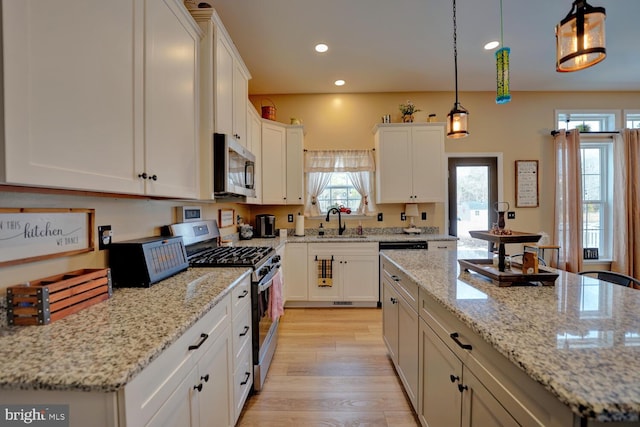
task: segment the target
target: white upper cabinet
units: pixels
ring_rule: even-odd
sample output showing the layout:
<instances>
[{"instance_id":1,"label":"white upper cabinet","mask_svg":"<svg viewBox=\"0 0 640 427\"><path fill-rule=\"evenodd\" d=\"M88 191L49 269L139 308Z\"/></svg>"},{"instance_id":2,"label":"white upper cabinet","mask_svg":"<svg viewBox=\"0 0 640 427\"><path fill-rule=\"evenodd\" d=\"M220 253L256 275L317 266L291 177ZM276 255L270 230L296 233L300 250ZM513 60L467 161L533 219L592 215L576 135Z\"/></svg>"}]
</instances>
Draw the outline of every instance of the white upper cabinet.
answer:
<instances>
[{"instance_id":1,"label":"white upper cabinet","mask_svg":"<svg viewBox=\"0 0 640 427\"><path fill-rule=\"evenodd\" d=\"M81 9L65 7L58 2L25 0L3 2L3 59L5 133L2 140L4 160L0 166L3 181L12 184L74 188L93 190L103 189L126 193L144 193L144 183L135 172L144 170L142 133L135 120L140 120L142 93L142 27L138 13L131 0L117 0L106 2L85 2Z\"/></svg>"},{"instance_id":2,"label":"white upper cabinet","mask_svg":"<svg viewBox=\"0 0 640 427\"><path fill-rule=\"evenodd\" d=\"M269 120L262 119L262 204L295 205L304 205L303 166L303 158L304 134L302 125L291 126Z\"/></svg>"},{"instance_id":3,"label":"white upper cabinet","mask_svg":"<svg viewBox=\"0 0 640 427\"><path fill-rule=\"evenodd\" d=\"M444 182L444 127L439 124L386 124L376 126L375 132L376 164L376 197L377 203L407 203L444 202L445 197Z\"/></svg>"},{"instance_id":4,"label":"white upper cabinet","mask_svg":"<svg viewBox=\"0 0 640 427\"><path fill-rule=\"evenodd\" d=\"M248 121L248 81L251 76L215 10L209 9L197 9L190 12L204 33L200 46L200 185L200 197L205 200L214 198L213 189L213 133L225 134L234 139L257 156L258 154L251 150L248 133L251 125Z\"/></svg>"},{"instance_id":5,"label":"white upper cabinet","mask_svg":"<svg viewBox=\"0 0 640 427\"><path fill-rule=\"evenodd\" d=\"M198 131L198 61L199 34L193 20L181 5L176 4L175 0L146 0L145 47L145 170L148 176L147 194L154 195L193 198L199 197Z\"/></svg>"},{"instance_id":6,"label":"white upper cabinet","mask_svg":"<svg viewBox=\"0 0 640 427\"><path fill-rule=\"evenodd\" d=\"M74 2L23 1L2 2L3 33L4 133L0 141L0 181L11 184L166 196L193 197L197 194L195 137L197 118L195 114L198 30L179 0L154 1L130 0L82 2L80 7Z\"/></svg>"},{"instance_id":7,"label":"white upper cabinet","mask_svg":"<svg viewBox=\"0 0 640 427\"><path fill-rule=\"evenodd\" d=\"M249 101L247 104L247 149L255 155L254 186L256 196L252 198L247 197L246 203L257 204L262 204L262 125L260 116L253 105Z\"/></svg>"},{"instance_id":8,"label":"white upper cabinet","mask_svg":"<svg viewBox=\"0 0 640 427\"><path fill-rule=\"evenodd\" d=\"M262 204L286 204L286 167L287 163L286 156L286 129L284 125L266 120L262 120L262 162L263 166L262 175Z\"/></svg>"}]
</instances>

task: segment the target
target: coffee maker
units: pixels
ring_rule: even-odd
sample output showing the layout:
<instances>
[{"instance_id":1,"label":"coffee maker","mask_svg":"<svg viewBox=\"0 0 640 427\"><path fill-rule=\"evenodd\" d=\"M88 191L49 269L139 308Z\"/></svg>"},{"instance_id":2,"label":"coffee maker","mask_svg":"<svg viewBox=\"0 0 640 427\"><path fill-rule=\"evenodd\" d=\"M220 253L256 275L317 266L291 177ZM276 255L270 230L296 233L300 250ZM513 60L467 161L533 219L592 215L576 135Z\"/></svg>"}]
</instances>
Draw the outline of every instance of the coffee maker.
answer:
<instances>
[{"instance_id":1,"label":"coffee maker","mask_svg":"<svg viewBox=\"0 0 640 427\"><path fill-rule=\"evenodd\" d=\"M256 216L256 222L255 227L256 237L263 238L275 238L276 236L275 216L268 214L260 214Z\"/></svg>"}]
</instances>

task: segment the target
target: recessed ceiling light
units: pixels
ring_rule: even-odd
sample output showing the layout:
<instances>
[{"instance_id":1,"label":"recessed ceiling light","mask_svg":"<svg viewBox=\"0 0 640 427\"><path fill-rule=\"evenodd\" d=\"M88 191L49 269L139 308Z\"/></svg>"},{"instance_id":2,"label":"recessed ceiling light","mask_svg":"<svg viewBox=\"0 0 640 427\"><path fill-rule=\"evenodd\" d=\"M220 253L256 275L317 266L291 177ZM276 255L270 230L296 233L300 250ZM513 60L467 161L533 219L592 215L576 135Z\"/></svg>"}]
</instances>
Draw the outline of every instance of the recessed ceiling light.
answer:
<instances>
[{"instance_id":1,"label":"recessed ceiling light","mask_svg":"<svg viewBox=\"0 0 640 427\"><path fill-rule=\"evenodd\" d=\"M343 86L345 83L345 81L340 79L341 80L337 80L333 83L337 86Z\"/></svg>"},{"instance_id":2,"label":"recessed ceiling light","mask_svg":"<svg viewBox=\"0 0 640 427\"><path fill-rule=\"evenodd\" d=\"M497 41L492 41L490 42L489 42L484 45L484 49L487 50L491 50L497 47L500 43Z\"/></svg>"},{"instance_id":3,"label":"recessed ceiling light","mask_svg":"<svg viewBox=\"0 0 640 427\"><path fill-rule=\"evenodd\" d=\"M326 44L322 43L318 44L315 47L316 52L321 53L327 52L328 51L328 47Z\"/></svg>"}]
</instances>

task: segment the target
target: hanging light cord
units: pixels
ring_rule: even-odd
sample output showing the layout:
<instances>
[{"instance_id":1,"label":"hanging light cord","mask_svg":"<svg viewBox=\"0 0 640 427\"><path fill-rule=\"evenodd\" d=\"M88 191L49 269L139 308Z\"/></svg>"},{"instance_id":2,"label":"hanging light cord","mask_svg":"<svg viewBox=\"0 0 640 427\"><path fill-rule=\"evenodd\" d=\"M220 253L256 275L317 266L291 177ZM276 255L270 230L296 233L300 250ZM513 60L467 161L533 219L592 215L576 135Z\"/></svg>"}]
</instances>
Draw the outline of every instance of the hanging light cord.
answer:
<instances>
[{"instance_id":1,"label":"hanging light cord","mask_svg":"<svg viewBox=\"0 0 640 427\"><path fill-rule=\"evenodd\" d=\"M503 38L503 4L502 0L500 0L500 16L501 32L501 36L500 40L501 44L501 48L504 47Z\"/></svg>"},{"instance_id":2,"label":"hanging light cord","mask_svg":"<svg viewBox=\"0 0 640 427\"><path fill-rule=\"evenodd\" d=\"M459 104L458 99L458 86L457 63L457 35L456 12L456 0L453 0L453 26L454 56L454 64L455 86L455 97L456 97L455 101L456 109Z\"/></svg>"}]
</instances>

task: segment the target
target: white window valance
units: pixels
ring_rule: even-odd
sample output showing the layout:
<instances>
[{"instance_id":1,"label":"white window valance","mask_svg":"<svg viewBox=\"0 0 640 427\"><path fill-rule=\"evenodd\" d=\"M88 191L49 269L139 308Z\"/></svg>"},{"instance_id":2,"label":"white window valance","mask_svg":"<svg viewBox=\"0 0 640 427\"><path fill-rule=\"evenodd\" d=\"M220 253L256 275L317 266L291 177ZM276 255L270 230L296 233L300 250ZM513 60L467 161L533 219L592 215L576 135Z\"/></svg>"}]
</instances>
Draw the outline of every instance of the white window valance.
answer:
<instances>
[{"instance_id":1,"label":"white window valance","mask_svg":"<svg viewBox=\"0 0 640 427\"><path fill-rule=\"evenodd\" d=\"M321 150L317 151L305 151L305 167L304 171L307 173L320 172L371 172L375 171L375 164L372 151L368 150Z\"/></svg>"}]
</instances>

